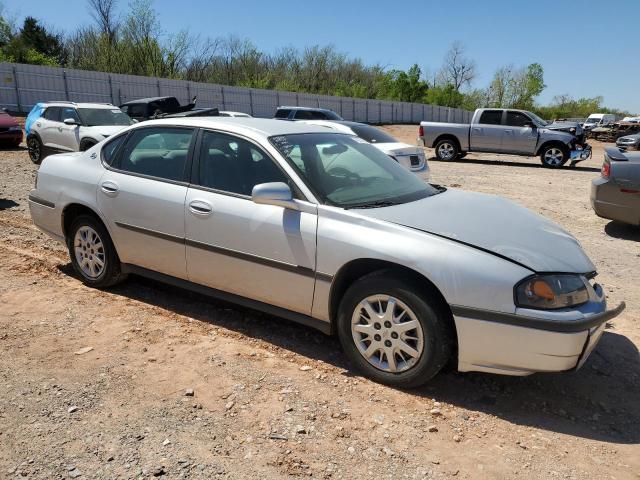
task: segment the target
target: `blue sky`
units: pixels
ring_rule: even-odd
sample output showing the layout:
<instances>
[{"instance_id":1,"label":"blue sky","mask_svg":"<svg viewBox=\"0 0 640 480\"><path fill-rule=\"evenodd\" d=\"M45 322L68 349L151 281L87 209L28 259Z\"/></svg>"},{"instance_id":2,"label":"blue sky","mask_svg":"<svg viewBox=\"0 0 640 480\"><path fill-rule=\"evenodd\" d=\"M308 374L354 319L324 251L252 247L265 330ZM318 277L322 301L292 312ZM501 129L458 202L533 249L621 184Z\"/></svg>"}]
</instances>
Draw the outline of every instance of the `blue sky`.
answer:
<instances>
[{"instance_id":1,"label":"blue sky","mask_svg":"<svg viewBox=\"0 0 640 480\"><path fill-rule=\"evenodd\" d=\"M640 28L640 0L621 0L614 2L583 0L546 0L524 1L510 0L388 1L334 0L310 1L300 0L180 0L154 0L164 32L170 33L185 29L194 34L213 37L233 34L250 39L263 50L272 51L287 45L301 47L317 44L333 44L341 51L370 63L378 63L393 68L407 68L417 62L423 70L437 71L451 42L458 40L465 44L469 56L476 60L480 74L474 85L478 87L486 87L497 67L511 63L517 66L538 62L544 66L547 88L540 98L540 102L549 102L554 95L568 93L575 97L603 95L606 105L640 113L640 50L638 46L638 32ZM33 15L54 27L70 30L91 21L85 0L2 0L6 11L20 18ZM119 0L120 10L126 9L128 0Z\"/></svg>"}]
</instances>

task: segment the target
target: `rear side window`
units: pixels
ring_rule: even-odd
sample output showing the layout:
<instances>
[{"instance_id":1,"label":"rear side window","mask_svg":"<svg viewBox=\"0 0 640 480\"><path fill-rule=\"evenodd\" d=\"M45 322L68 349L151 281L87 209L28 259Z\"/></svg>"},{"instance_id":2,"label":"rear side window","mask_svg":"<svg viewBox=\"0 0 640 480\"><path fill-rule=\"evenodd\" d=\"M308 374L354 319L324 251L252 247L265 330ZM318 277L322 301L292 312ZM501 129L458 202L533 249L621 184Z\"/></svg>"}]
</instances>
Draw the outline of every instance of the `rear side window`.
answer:
<instances>
[{"instance_id":1,"label":"rear side window","mask_svg":"<svg viewBox=\"0 0 640 480\"><path fill-rule=\"evenodd\" d=\"M287 109L279 109L276 111L275 118L288 118L291 112L291 110Z\"/></svg>"},{"instance_id":2,"label":"rear side window","mask_svg":"<svg viewBox=\"0 0 640 480\"><path fill-rule=\"evenodd\" d=\"M128 172L151 176L172 181L183 181L185 177L185 169L191 143L193 139L193 129L170 127L157 127L153 128L143 128L135 130L129 136L120 156L120 169Z\"/></svg>"},{"instance_id":3,"label":"rear side window","mask_svg":"<svg viewBox=\"0 0 640 480\"><path fill-rule=\"evenodd\" d=\"M141 118L145 117L145 106L147 105L141 104L132 104L134 105L129 105L126 107L128 111L125 111L130 117L135 118Z\"/></svg>"},{"instance_id":4,"label":"rear side window","mask_svg":"<svg viewBox=\"0 0 640 480\"><path fill-rule=\"evenodd\" d=\"M532 123L531 119L526 115L520 112L508 111L507 114L506 125L511 126L520 127L524 127L528 123Z\"/></svg>"},{"instance_id":5,"label":"rear side window","mask_svg":"<svg viewBox=\"0 0 640 480\"><path fill-rule=\"evenodd\" d=\"M502 110L485 110L481 115L479 122L480 124L491 125L500 125L502 117Z\"/></svg>"},{"instance_id":6,"label":"rear side window","mask_svg":"<svg viewBox=\"0 0 640 480\"><path fill-rule=\"evenodd\" d=\"M320 111L306 110L297 110L294 117L295 119L304 120L325 120L329 118L325 113Z\"/></svg>"},{"instance_id":7,"label":"rear side window","mask_svg":"<svg viewBox=\"0 0 640 480\"><path fill-rule=\"evenodd\" d=\"M124 142L127 135L125 134L117 137L111 140L102 148L101 152L103 161L108 165L112 165L116 157L117 152L119 148Z\"/></svg>"},{"instance_id":8,"label":"rear side window","mask_svg":"<svg viewBox=\"0 0 640 480\"><path fill-rule=\"evenodd\" d=\"M60 122L60 114L61 108L59 107L48 107L45 111L43 116L45 119L57 122Z\"/></svg>"}]
</instances>

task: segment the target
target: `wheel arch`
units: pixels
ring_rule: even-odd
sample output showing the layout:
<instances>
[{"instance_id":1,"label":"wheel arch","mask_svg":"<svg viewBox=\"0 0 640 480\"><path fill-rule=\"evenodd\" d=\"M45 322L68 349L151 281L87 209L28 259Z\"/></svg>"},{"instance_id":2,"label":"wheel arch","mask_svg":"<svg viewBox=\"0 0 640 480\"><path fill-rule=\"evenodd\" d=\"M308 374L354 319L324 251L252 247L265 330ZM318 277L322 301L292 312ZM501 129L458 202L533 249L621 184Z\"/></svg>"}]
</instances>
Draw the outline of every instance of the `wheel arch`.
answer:
<instances>
[{"instance_id":1,"label":"wheel arch","mask_svg":"<svg viewBox=\"0 0 640 480\"><path fill-rule=\"evenodd\" d=\"M78 145L79 145L79 150L81 151L85 151L98 143L99 143L99 141L92 137L88 136L81 138ZM83 149L83 146L87 143L88 143L92 144L88 147Z\"/></svg>"},{"instance_id":2,"label":"wheel arch","mask_svg":"<svg viewBox=\"0 0 640 480\"><path fill-rule=\"evenodd\" d=\"M77 202L73 202L68 204L63 208L61 216L61 226L64 238L66 238L69 229L74 219L81 215L89 215L95 217L104 227L111 238L111 241L115 244L111 230L100 214L93 208L82 203Z\"/></svg>"},{"instance_id":3,"label":"wheel arch","mask_svg":"<svg viewBox=\"0 0 640 480\"><path fill-rule=\"evenodd\" d=\"M449 133L445 133L438 136L433 142L431 146L431 148L435 148L438 142L442 141L443 140L449 140L454 142L457 146L459 151L461 151L461 143L459 139L454 135Z\"/></svg>"},{"instance_id":4,"label":"wheel arch","mask_svg":"<svg viewBox=\"0 0 640 480\"><path fill-rule=\"evenodd\" d=\"M347 290L354 282L363 277L381 271L388 270L405 276L424 293L436 299L445 314L454 334L457 349L457 333L451 309L443 294L433 282L420 272L400 264L385 260L370 258L362 258L348 262L339 269L332 281L329 297L329 314L332 332L336 331L339 304Z\"/></svg>"},{"instance_id":5,"label":"wheel arch","mask_svg":"<svg viewBox=\"0 0 640 480\"><path fill-rule=\"evenodd\" d=\"M537 156L541 155L544 149L551 146L557 146L561 148L567 152L567 155L570 150L570 146L563 142L563 141L556 139L552 139L554 140L549 140L541 144L538 148L535 155Z\"/></svg>"}]
</instances>

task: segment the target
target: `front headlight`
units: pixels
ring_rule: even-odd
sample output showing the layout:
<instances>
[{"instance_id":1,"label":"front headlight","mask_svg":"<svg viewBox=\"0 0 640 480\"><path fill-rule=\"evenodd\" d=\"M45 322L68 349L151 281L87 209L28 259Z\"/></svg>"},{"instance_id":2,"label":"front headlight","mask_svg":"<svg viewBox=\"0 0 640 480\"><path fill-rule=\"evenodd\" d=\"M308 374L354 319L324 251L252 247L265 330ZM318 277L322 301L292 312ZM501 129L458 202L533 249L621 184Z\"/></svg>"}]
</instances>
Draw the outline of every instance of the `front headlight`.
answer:
<instances>
[{"instance_id":1,"label":"front headlight","mask_svg":"<svg viewBox=\"0 0 640 480\"><path fill-rule=\"evenodd\" d=\"M518 284L515 289L515 293L516 305L520 307L549 310L576 306L585 303L589 300L588 282L583 276L577 275L538 275L527 278Z\"/></svg>"}]
</instances>

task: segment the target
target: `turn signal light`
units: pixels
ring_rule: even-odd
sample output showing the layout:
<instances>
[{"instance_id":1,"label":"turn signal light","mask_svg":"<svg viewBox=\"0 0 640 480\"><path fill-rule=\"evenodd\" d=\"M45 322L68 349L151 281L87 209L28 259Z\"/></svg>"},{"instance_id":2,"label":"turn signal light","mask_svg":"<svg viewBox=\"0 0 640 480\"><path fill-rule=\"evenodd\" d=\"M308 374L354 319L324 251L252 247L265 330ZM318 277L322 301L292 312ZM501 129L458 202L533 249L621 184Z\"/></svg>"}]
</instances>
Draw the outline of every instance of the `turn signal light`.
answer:
<instances>
[{"instance_id":1,"label":"turn signal light","mask_svg":"<svg viewBox=\"0 0 640 480\"><path fill-rule=\"evenodd\" d=\"M602 177L607 178L611 177L610 176L610 170L611 166L609 162L607 161L605 161L602 166L601 173Z\"/></svg>"},{"instance_id":2,"label":"turn signal light","mask_svg":"<svg viewBox=\"0 0 640 480\"><path fill-rule=\"evenodd\" d=\"M422 125L420 125L419 128L419 135L420 137L424 136L424 129Z\"/></svg>"}]
</instances>

